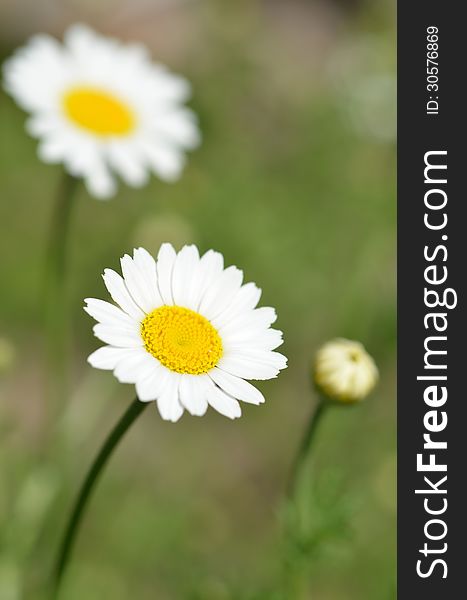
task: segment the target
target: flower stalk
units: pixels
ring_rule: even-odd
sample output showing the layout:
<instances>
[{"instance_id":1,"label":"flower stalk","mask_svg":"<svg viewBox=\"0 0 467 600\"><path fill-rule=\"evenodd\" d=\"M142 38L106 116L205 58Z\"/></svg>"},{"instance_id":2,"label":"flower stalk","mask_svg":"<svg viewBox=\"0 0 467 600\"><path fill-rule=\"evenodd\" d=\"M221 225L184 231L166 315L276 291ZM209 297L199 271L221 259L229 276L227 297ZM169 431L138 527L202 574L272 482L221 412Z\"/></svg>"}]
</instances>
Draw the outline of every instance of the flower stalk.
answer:
<instances>
[{"instance_id":1,"label":"flower stalk","mask_svg":"<svg viewBox=\"0 0 467 600\"><path fill-rule=\"evenodd\" d=\"M108 436L102 447L91 466L81 488L66 527L59 550L52 579L53 597L57 597L59 589L82 519L84 512L89 500L92 491L101 473L112 453L126 432L141 413L146 408L147 404L140 401L136 398L122 416Z\"/></svg>"},{"instance_id":2,"label":"flower stalk","mask_svg":"<svg viewBox=\"0 0 467 600\"><path fill-rule=\"evenodd\" d=\"M69 325L68 320L68 308L65 271L67 262L69 232L74 198L77 190L79 180L64 172L58 191L52 219L46 256L45 275L45 320L47 340L47 350L49 385L54 386L51 392L53 396L63 397L66 391L67 373L67 349Z\"/></svg>"},{"instance_id":3,"label":"flower stalk","mask_svg":"<svg viewBox=\"0 0 467 600\"><path fill-rule=\"evenodd\" d=\"M314 411L311 415L306 429L291 468L287 489L287 497L291 500L293 499L300 477L304 464L306 461L310 452L318 427L327 406L327 402L320 396L314 410Z\"/></svg>"}]
</instances>

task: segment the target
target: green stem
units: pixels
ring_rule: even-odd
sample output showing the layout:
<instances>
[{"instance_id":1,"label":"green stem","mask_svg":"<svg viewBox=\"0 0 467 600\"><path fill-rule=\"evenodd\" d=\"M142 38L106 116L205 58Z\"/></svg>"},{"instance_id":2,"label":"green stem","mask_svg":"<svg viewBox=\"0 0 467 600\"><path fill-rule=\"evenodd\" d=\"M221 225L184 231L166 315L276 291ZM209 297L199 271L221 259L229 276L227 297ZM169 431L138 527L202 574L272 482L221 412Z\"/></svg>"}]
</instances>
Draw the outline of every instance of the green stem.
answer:
<instances>
[{"instance_id":1,"label":"green stem","mask_svg":"<svg viewBox=\"0 0 467 600\"><path fill-rule=\"evenodd\" d=\"M293 498L300 476L304 464L308 456L311 447L320 421L325 411L327 404L328 403L321 398L320 397L314 411L310 418L305 432L293 463L287 489L287 495L289 499Z\"/></svg>"},{"instance_id":2,"label":"green stem","mask_svg":"<svg viewBox=\"0 0 467 600\"><path fill-rule=\"evenodd\" d=\"M66 282L66 273L68 241L73 201L78 186L79 180L65 172L59 187L51 223L46 257L45 290L45 317L46 321L49 368L49 377L51 382L55 382L55 395L61 397L65 396L66 374L66 366L68 330Z\"/></svg>"},{"instance_id":3,"label":"green stem","mask_svg":"<svg viewBox=\"0 0 467 600\"><path fill-rule=\"evenodd\" d=\"M296 531L300 531L301 526L300 509L298 500L297 489L304 466L308 458L320 423L328 405L327 401L320 397L310 417L305 431L292 465L286 493L287 510L286 514L285 531L285 536L295 539ZM284 597L299 600L305 599L306 585L303 567L301 560L294 556L292 561L286 554L284 565L283 579Z\"/></svg>"},{"instance_id":4,"label":"green stem","mask_svg":"<svg viewBox=\"0 0 467 600\"><path fill-rule=\"evenodd\" d=\"M79 180L65 172L60 183L53 215L50 233L47 260L50 271L49 272L56 280L63 279L66 262L67 241L73 200Z\"/></svg>"},{"instance_id":5,"label":"green stem","mask_svg":"<svg viewBox=\"0 0 467 600\"><path fill-rule=\"evenodd\" d=\"M148 403L143 403L136 398L123 415L110 433L100 451L96 457L83 483L63 536L53 576L53 581L54 597L56 597L82 518L83 513L95 484L114 449L132 424L146 407Z\"/></svg>"}]
</instances>

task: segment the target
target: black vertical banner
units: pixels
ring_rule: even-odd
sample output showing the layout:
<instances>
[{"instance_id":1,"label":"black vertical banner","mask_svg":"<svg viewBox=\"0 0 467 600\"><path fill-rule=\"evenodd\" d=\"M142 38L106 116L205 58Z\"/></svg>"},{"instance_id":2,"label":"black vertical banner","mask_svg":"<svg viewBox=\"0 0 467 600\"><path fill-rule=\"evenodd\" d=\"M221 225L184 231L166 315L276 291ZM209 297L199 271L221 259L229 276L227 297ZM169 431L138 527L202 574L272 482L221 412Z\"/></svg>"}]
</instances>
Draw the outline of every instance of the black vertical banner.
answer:
<instances>
[{"instance_id":1,"label":"black vertical banner","mask_svg":"<svg viewBox=\"0 0 467 600\"><path fill-rule=\"evenodd\" d=\"M464 144L467 103L465 95L465 22L461 15L463 3L428 0L413 2L400 0L398 4L398 383L398 598L402 600L467 598L466 527L467 487L467 439L466 404L467 350L464 342L466 331L467 228L467 201L465 187L467 179L467 151Z\"/></svg>"}]
</instances>

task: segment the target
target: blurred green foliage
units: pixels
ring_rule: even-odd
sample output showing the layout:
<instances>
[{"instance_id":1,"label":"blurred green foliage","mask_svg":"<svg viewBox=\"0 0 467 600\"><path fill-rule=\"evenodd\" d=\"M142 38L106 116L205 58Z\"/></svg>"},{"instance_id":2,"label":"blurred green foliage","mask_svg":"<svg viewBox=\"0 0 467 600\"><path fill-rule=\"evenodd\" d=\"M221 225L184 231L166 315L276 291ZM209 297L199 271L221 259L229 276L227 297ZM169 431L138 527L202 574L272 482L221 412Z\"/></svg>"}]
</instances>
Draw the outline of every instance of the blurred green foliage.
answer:
<instances>
[{"instance_id":1,"label":"blurred green foliage","mask_svg":"<svg viewBox=\"0 0 467 600\"><path fill-rule=\"evenodd\" d=\"M395 174L394 141L388 133L388 88L355 101L353 87L393 77L393 14L384 2L344 11L333 3L289 2L188 3L176 9L195 22L198 34L174 56L160 57L193 82L193 108L198 112L205 142L193 153L181 181L171 186L153 179L142 191L123 186L111 202L97 202L81 188L75 205L70 245L69 294L73 325L73 392L55 414L45 403L40 298L45 242L61 168L42 165L36 157L36 143L24 133L25 116L6 95L0 96L0 238L2 291L0 305L0 599L38 598L37 586L49 566L66 513L87 467L105 435L133 397L132 387L119 385L109 373L93 371L84 359L99 343L92 337L92 321L81 309L84 296L108 297L99 274L138 244L155 253L162 241L218 249L263 289L263 304L276 306L290 367L275 380L259 384L268 401L261 408L245 405L243 418L232 423L211 410L203 419L186 416L176 425L163 422L153 408L137 423L115 455L92 500L65 583L63 600L187 599L192 600L388 600L395 597ZM312 354L321 343L337 335L362 340L380 368L381 382L372 398L357 408L330 411L320 429L299 500L307 524L303 534L280 537L291 517L281 504L288 470L314 402L308 378ZM281 592L284 571L299 569L300 591ZM360 50L346 63L357 42ZM384 136L375 124L383 118ZM4 42L4 56L14 49ZM334 67L342 59L345 70ZM314 548L316 535L324 539Z\"/></svg>"}]
</instances>

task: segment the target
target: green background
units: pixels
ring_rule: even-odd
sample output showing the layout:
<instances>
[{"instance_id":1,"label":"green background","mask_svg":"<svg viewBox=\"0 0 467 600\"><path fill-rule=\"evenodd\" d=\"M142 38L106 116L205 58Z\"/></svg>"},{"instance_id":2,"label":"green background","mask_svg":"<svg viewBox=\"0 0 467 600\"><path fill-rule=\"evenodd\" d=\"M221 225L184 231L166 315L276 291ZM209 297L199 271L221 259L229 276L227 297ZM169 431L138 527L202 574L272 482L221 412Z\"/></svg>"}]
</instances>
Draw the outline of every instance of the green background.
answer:
<instances>
[{"instance_id":1,"label":"green background","mask_svg":"<svg viewBox=\"0 0 467 600\"><path fill-rule=\"evenodd\" d=\"M84 472L108 431L135 395L132 386L118 384L110 373L94 370L85 362L88 354L100 345L91 332L93 321L81 310L84 296L108 298L100 275L105 267L118 268L119 257L140 244L155 254L161 242L196 243L202 252L214 247L263 289L262 304L276 307L289 366L278 379L258 384L268 401L260 407L244 405L242 419L232 422L211 410L202 419L186 415L175 425L163 421L151 405L120 446L91 501L61 596L66 600L147 599L240 600L244 599L383 600L395 598L395 281L394 8L391 2L262 2L257 1L137 2L5 2L0 8L0 52L5 57L37 30L60 36L70 22L85 21L107 34L147 43L154 57L190 79L193 86L192 108L198 113L204 144L190 155L183 177L174 185L153 179L142 191L120 185L118 195L107 203L93 199L80 187L73 210L68 267L70 309L73 328L72 391L57 408L47 404L41 302L45 242L62 168L39 163L35 143L24 131L25 116L4 93L0 95L0 494L0 599L39 598L38 585L49 567L65 517ZM368 401L354 408L335 408L324 417L300 492L301 535L283 534L289 520L282 501L289 468L316 399L310 385L310 365L318 345L338 335L362 341L380 367L380 383Z\"/></svg>"}]
</instances>

